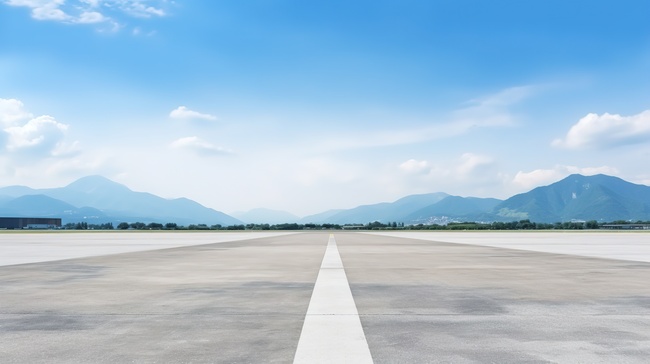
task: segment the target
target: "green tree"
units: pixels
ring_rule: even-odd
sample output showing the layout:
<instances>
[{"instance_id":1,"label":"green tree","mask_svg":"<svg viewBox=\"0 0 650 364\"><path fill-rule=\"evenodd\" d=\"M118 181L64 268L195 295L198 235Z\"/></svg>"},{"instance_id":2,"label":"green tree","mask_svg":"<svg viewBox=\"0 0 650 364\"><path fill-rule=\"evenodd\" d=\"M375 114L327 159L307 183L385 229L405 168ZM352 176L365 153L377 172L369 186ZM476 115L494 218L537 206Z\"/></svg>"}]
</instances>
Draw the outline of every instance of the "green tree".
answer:
<instances>
[{"instance_id":1,"label":"green tree","mask_svg":"<svg viewBox=\"0 0 650 364\"><path fill-rule=\"evenodd\" d=\"M130 226L131 227L134 229L138 229L140 230L145 228L146 226L146 224L142 222L133 222L135 223L131 223Z\"/></svg>"}]
</instances>

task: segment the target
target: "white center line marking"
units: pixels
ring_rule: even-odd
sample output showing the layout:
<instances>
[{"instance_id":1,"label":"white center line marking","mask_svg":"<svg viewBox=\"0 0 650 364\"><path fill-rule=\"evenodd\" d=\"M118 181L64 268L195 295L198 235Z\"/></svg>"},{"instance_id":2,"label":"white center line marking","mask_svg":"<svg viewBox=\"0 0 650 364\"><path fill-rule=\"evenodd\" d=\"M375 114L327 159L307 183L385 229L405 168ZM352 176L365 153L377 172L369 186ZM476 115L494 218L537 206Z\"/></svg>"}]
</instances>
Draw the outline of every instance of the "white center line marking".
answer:
<instances>
[{"instance_id":1,"label":"white center line marking","mask_svg":"<svg viewBox=\"0 0 650 364\"><path fill-rule=\"evenodd\" d=\"M336 243L333 235L330 235L327 247L313 292L303 326L293 364L310 363L373 363L371 355L353 298Z\"/></svg>"}]
</instances>

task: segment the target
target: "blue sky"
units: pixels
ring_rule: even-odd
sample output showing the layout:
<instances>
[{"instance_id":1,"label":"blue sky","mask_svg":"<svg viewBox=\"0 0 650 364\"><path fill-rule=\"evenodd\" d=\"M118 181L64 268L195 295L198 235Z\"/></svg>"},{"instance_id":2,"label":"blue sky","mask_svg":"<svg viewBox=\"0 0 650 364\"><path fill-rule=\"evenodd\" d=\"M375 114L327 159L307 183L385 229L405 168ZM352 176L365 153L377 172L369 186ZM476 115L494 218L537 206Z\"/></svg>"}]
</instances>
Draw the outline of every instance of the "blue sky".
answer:
<instances>
[{"instance_id":1,"label":"blue sky","mask_svg":"<svg viewBox=\"0 0 650 364\"><path fill-rule=\"evenodd\" d=\"M454 195L503 198L557 181L570 173L608 173L636 183L650 184L650 4L646 1L484 1L474 0L274 1L0 0L0 128L0 184L57 188L85 175L100 174L138 190L170 198L184 196L226 213L261 207L284 210L300 215L397 199L409 194L443 191Z\"/></svg>"}]
</instances>

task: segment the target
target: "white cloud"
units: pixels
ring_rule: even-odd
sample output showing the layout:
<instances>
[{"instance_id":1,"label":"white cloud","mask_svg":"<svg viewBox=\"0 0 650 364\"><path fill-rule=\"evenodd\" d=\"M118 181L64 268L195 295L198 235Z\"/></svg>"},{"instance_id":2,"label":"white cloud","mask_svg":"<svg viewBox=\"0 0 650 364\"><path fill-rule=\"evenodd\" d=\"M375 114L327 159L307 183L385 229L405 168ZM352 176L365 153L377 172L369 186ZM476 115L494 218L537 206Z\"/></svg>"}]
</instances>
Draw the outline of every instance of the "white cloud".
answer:
<instances>
[{"instance_id":1,"label":"white cloud","mask_svg":"<svg viewBox=\"0 0 650 364\"><path fill-rule=\"evenodd\" d=\"M528 172L519 171L515 176L512 182L519 190L528 190L533 188L550 184L558 181L572 174L592 175L599 174L617 175L619 172L616 168L607 166L593 167L580 167L572 166L558 165L551 169L539 169Z\"/></svg>"},{"instance_id":2,"label":"white cloud","mask_svg":"<svg viewBox=\"0 0 650 364\"><path fill-rule=\"evenodd\" d=\"M19 122L32 118L33 116L32 114L26 111L22 102L18 100L14 99L4 99L0 98L0 124L6 126L12 126Z\"/></svg>"},{"instance_id":3,"label":"white cloud","mask_svg":"<svg viewBox=\"0 0 650 364\"><path fill-rule=\"evenodd\" d=\"M6 128L5 131L8 135L8 141L6 147L9 152L25 152L41 154L50 154L58 145L63 139L68 126L57 122L52 116L44 115L36 118L32 119L23 126L17 126Z\"/></svg>"},{"instance_id":4,"label":"white cloud","mask_svg":"<svg viewBox=\"0 0 650 364\"><path fill-rule=\"evenodd\" d=\"M593 113L588 114L571 127L564 139L555 139L551 145L570 149L605 148L642 143L648 141L650 137L650 110L646 110L636 115L628 116L607 113L600 115Z\"/></svg>"},{"instance_id":5,"label":"white cloud","mask_svg":"<svg viewBox=\"0 0 650 364\"><path fill-rule=\"evenodd\" d=\"M429 162L424 160L422 161L418 161L414 159L410 159L399 165L399 168L403 171L407 173L419 174L422 173L428 173L431 169Z\"/></svg>"},{"instance_id":6,"label":"white cloud","mask_svg":"<svg viewBox=\"0 0 650 364\"><path fill-rule=\"evenodd\" d=\"M123 1L113 1L119 8L133 16L139 17L143 17L147 18L153 16L157 16L161 17L166 15L166 13L163 9L147 5L143 3L146 1L139 0L135 0L127 1L121 0Z\"/></svg>"},{"instance_id":7,"label":"white cloud","mask_svg":"<svg viewBox=\"0 0 650 364\"><path fill-rule=\"evenodd\" d=\"M67 14L62 10L57 7L60 5L53 2L55 4L47 4L46 6L38 7L32 9L32 16L34 19L41 20L66 21L72 20L72 17Z\"/></svg>"},{"instance_id":8,"label":"white cloud","mask_svg":"<svg viewBox=\"0 0 650 364\"><path fill-rule=\"evenodd\" d=\"M52 157L71 157L80 154L81 150L79 141L75 141L70 143L63 141L57 144L55 148L51 152Z\"/></svg>"},{"instance_id":9,"label":"white cloud","mask_svg":"<svg viewBox=\"0 0 650 364\"><path fill-rule=\"evenodd\" d=\"M80 2L86 4L91 8L95 8L99 6L101 2L101 0L80 0Z\"/></svg>"},{"instance_id":10,"label":"white cloud","mask_svg":"<svg viewBox=\"0 0 650 364\"><path fill-rule=\"evenodd\" d=\"M65 5L65 0L9 0L4 3L11 6L27 7L32 10L31 14L34 19L39 20L68 21L73 18L60 8L61 6Z\"/></svg>"},{"instance_id":11,"label":"white cloud","mask_svg":"<svg viewBox=\"0 0 650 364\"><path fill-rule=\"evenodd\" d=\"M27 111L21 101L14 99L0 99L0 121L4 126L0 134L0 147L4 150L6 158L31 158L66 157L74 155L80 152L78 142L67 143L65 139L68 125L59 122L51 116L45 115L35 117Z\"/></svg>"},{"instance_id":12,"label":"white cloud","mask_svg":"<svg viewBox=\"0 0 650 364\"><path fill-rule=\"evenodd\" d=\"M454 114L455 123L462 123L470 127L482 127L505 126L514 124L515 119L509 108L531 96L538 87L532 86L518 86L505 89L493 94L480 98L469 101L467 107L457 110Z\"/></svg>"},{"instance_id":13,"label":"white cloud","mask_svg":"<svg viewBox=\"0 0 650 364\"><path fill-rule=\"evenodd\" d=\"M184 106L180 106L170 112L169 117L175 119L183 119L187 120L192 119L213 120L217 120L217 117L209 114L206 114L191 110Z\"/></svg>"},{"instance_id":14,"label":"white cloud","mask_svg":"<svg viewBox=\"0 0 650 364\"><path fill-rule=\"evenodd\" d=\"M402 180L399 184L408 185L423 192L432 192L432 189L453 194L466 194L469 190L471 195L489 195L494 188L498 189L506 184L507 180L504 174L500 172L498 163L490 156L472 153L465 153L455 158L431 161L410 159L397 166L402 173Z\"/></svg>"},{"instance_id":15,"label":"white cloud","mask_svg":"<svg viewBox=\"0 0 650 364\"><path fill-rule=\"evenodd\" d=\"M463 107L453 112L442 122L433 122L425 127L407 128L403 127L399 129L389 130L370 131L364 130L361 137L353 135L338 135L332 139L319 144L319 149L328 150L341 150L413 144L455 137L485 128L505 127L514 125L516 118L508 108L530 96L535 90L535 86L520 86L506 89L494 94L482 98L471 100Z\"/></svg>"},{"instance_id":16,"label":"white cloud","mask_svg":"<svg viewBox=\"0 0 650 364\"><path fill-rule=\"evenodd\" d=\"M458 166L456 168L456 174L460 179L469 180L482 179L486 177L486 173L488 169L491 169L495 162L492 158L484 155L480 155L472 153L464 153L460 158Z\"/></svg>"},{"instance_id":17,"label":"white cloud","mask_svg":"<svg viewBox=\"0 0 650 364\"><path fill-rule=\"evenodd\" d=\"M31 17L37 20L55 21L72 24L108 24L110 28L103 28L113 31L117 31L122 27L109 13L116 16L123 14L127 14L133 17L148 18L155 16L161 17L166 15L166 11L161 7L168 1L162 0L79 0L74 1L56 0L5 0L4 3L9 6L26 7L31 9ZM154 6L149 4L154 2Z\"/></svg>"},{"instance_id":18,"label":"white cloud","mask_svg":"<svg viewBox=\"0 0 650 364\"><path fill-rule=\"evenodd\" d=\"M48 161L44 169L47 176L68 177L77 178L84 175L95 174L110 175L116 173L119 169L116 168L112 162L114 155L107 156L105 155L95 155L90 157L88 156L83 157L75 156L74 158L58 159L52 161Z\"/></svg>"},{"instance_id":19,"label":"white cloud","mask_svg":"<svg viewBox=\"0 0 650 364\"><path fill-rule=\"evenodd\" d=\"M214 145L201 139L195 136L181 138L176 140L171 143L171 147L178 149L182 149L189 150L198 154L203 155L227 155L232 154L232 151Z\"/></svg>"},{"instance_id":20,"label":"white cloud","mask_svg":"<svg viewBox=\"0 0 650 364\"><path fill-rule=\"evenodd\" d=\"M81 13L76 21L77 22L83 24L91 24L104 22L108 20L105 16L98 12L94 11L86 11L82 13Z\"/></svg>"}]
</instances>

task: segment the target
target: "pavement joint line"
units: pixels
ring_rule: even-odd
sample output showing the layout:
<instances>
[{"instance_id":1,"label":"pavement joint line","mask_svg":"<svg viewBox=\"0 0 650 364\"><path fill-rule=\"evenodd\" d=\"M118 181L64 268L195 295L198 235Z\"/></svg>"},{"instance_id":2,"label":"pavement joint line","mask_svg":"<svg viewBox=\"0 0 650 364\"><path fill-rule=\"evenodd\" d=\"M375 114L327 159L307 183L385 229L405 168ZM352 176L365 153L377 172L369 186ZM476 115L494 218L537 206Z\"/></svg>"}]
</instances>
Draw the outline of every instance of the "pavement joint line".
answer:
<instances>
[{"instance_id":1,"label":"pavement joint line","mask_svg":"<svg viewBox=\"0 0 650 364\"><path fill-rule=\"evenodd\" d=\"M54 314L51 312L23 313L12 313L0 312L0 316L40 316L47 315L61 317L81 317L104 316L200 316L209 317L232 316L245 316L258 317L262 316L266 317L270 316L285 317L299 316L297 314L277 313L271 313L267 314L263 313L243 314L236 313L202 314L172 313L107 313L85 314Z\"/></svg>"},{"instance_id":2,"label":"pavement joint line","mask_svg":"<svg viewBox=\"0 0 650 364\"><path fill-rule=\"evenodd\" d=\"M166 314L146 313L144 314L106 313L100 314L56 314L53 316L62 317L81 317L104 316L201 316L210 317L233 316L270 316L287 317L298 316L293 314L278 313L270 314L187 314L183 313L175 314ZM427 316L431 317L438 316L453 317L455 316L474 317L567 317L563 314L470 314L472 313L465 314L461 313L457 314L453 313L447 314L430 314L396 313L394 314L359 314L358 316L370 317L393 316L407 317L412 316ZM648 315L643 313L635 314L629 314L592 313L594 314L580 314L575 316L584 317L643 317L647 319ZM52 315L52 312L32 313L6 313L0 312L0 316L32 316ZM352 314L313 314L309 316L356 316Z\"/></svg>"},{"instance_id":3,"label":"pavement joint line","mask_svg":"<svg viewBox=\"0 0 650 364\"><path fill-rule=\"evenodd\" d=\"M296 315L282 313L270 314L187 314L183 313L175 314L154 313L138 314L121 314L103 313L101 314L55 314L55 316L298 316ZM462 313L456 314L428 314L396 313L394 314L360 314L357 316L497 316L502 317L515 316L534 316L547 317L551 316L562 317L567 316L563 314L529 314L525 313L519 314L466 314ZM642 316L647 317L648 315L643 313L635 314L623 314L595 313L593 314L579 314L579 316ZM53 314L50 312L44 312L40 313L0 313L0 315L6 316L13 315L17 316L30 315L48 315ZM347 316L344 314L313 314L309 316ZM346 315L355 316L351 313Z\"/></svg>"},{"instance_id":4,"label":"pavement joint line","mask_svg":"<svg viewBox=\"0 0 650 364\"><path fill-rule=\"evenodd\" d=\"M327 246L307 311L294 358L293 364L312 363L373 363L373 361L354 300L350 288L335 240L334 235L330 234Z\"/></svg>"}]
</instances>

